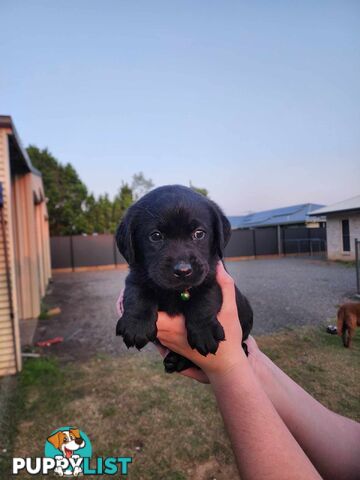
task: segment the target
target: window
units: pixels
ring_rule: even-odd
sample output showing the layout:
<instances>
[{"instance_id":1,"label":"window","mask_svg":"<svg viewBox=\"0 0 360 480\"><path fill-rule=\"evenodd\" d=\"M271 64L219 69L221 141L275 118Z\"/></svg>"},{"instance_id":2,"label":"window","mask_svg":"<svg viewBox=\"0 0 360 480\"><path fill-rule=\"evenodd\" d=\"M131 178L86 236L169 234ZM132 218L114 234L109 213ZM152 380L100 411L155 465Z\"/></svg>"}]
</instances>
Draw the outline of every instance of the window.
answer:
<instances>
[{"instance_id":1,"label":"window","mask_svg":"<svg viewBox=\"0 0 360 480\"><path fill-rule=\"evenodd\" d=\"M346 252L350 252L351 248L350 247L350 234L349 221L347 218L346 220L342 220L342 233L343 251Z\"/></svg>"}]
</instances>

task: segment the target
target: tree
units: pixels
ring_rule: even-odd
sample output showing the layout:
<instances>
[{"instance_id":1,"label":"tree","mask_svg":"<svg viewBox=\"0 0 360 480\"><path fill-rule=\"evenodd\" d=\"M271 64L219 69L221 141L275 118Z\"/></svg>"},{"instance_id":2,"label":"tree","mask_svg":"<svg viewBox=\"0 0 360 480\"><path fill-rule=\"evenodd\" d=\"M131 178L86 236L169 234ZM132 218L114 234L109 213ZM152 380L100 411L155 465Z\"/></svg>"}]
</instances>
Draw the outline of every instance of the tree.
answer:
<instances>
[{"instance_id":1,"label":"tree","mask_svg":"<svg viewBox=\"0 0 360 480\"><path fill-rule=\"evenodd\" d=\"M92 193L90 193L87 198L84 206L86 218L87 228L85 232L82 233L84 233L91 234L97 232L97 201L95 197Z\"/></svg>"},{"instance_id":2,"label":"tree","mask_svg":"<svg viewBox=\"0 0 360 480\"><path fill-rule=\"evenodd\" d=\"M88 193L87 187L81 180L75 169L69 164L63 165L46 149L42 150L31 144L27 149L30 158L34 166L40 170L42 174L45 192L48 199L50 235L90 234L97 233L114 233L125 212L134 201L142 196L154 186L151 179L146 179L142 171L134 175L131 188L126 182L122 184L112 201L107 193L100 195L97 199L92 193Z\"/></svg>"},{"instance_id":3,"label":"tree","mask_svg":"<svg viewBox=\"0 0 360 480\"><path fill-rule=\"evenodd\" d=\"M112 201L107 194L100 195L97 199L91 192L87 197L83 210L85 211L86 227L83 232L88 234L99 233L114 233L125 212L133 202L133 197L131 188L126 183L122 183L122 185Z\"/></svg>"},{"instance_id":4,"label":"tree","mask_svg":"<svg viewBox=\"0 0 360 480\"><path fill-rule=\"evenodd\" d=\"M196 192L201 194L207 197L208 197L208 190L204 188L196 187L193 185L191 181L190 182L190 188Z\"/></svg>"},{"instance_id":5,"label":"tree","mask_svg":"<svg viewBox=\"0 0 360 480\"><path fill-rule=\"evenodd\" d=\"M87 222L84 210L88 194L86 186L80 179L76 171L70 164L62 165L46 148L42 150L32 144L26 149L34 166L41 171L44 185L45 193L48 199L47 207L49 214L49 223L51 235L67 235L73 233L81 233L87 230Z\"/></svg>"},{"instance_id":6,"label":"tree","mask_svg":"<svg viewBox=\"0 0 360 480\"><path fill-rule=\"evenodd\" d=\"M134 200L137 200L144 195L152 188L154 187L153 181L150 179L146 179L142 171L138 173L133 175L131 189L133 193Z\"/></svg>"},{"instance_id":7,"label":"tree","mask_svg":"<svg viewBox=\"0 0 360 480\"><path fill-rule=\"evenodd\" d=\"M113 211L112 216L113 222L115 226L114 230L124 215L127 209L130 207L134 200L133 197L133 192L127 183L123 183L113 201Z\"/></svg>"}]
</instances>

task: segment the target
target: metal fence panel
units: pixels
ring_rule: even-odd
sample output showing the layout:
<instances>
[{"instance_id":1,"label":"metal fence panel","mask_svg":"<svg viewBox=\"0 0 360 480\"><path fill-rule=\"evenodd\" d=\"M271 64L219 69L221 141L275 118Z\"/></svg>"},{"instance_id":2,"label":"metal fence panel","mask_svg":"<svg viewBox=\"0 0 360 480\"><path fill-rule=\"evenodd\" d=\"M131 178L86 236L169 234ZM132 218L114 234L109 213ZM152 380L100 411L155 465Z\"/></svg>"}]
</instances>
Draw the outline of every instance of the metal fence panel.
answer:
<instances>
[{"instance_id":1,"label":"metal fence panel","mask_svg":"<svg viewBox=\"0 0 360 480\"><path fill-rule=\"evenodd\" d=\"M326 228L320 228L294 227L282 228L283 250L284 254L321 253L326 251Z\"/></svg>"},{"instance_id":2,"label":"metal fence panel","mask_svg":"<svg viewBox=\"0 0 360 480\"><path fill-rule=\"evenodd\" d=\"M125 264L126 262L118 250L113 235L109 234L86 236L51 237L51 246L52 268L70 268ZM225 251L225 257L236 257L278 254L278 239L276 226L249 230L234 230ZM326 230L322 228L315 228L298 227L294 228L282 228L283 253L287 254L296 253L318 253L326 251Z\"/></svg>"},{"instance_id":3,"label":"metal fence panel","mask_svg":"<svg viewBox=\"0 0 360 480\"><path fill-rule=\"evenodd\" d=\"M269 255L278 253L278 249L277 228L275 227L264 228L254 229L255 235L255 255Z\"/></svg>"},{"instance_id":4,"label":"metal fence panel","mask_svg":"<svg viewBox=\"0 0 360 480\"><path fill-rule=\"evenodd\" d=\"M102 234L104 235L85 236L77 235L72 237L73 241L74 267L94 266L105 265L111 265L115 263L115 259L114 236L110 234Z\"/></svg>"},{"instance_id":5,"label":"metal fence panel","mask_svg":"<svg viewBox=\"0 0 360 480\"><path fill-rule=\"evenodd\" d=\"M125 264L127 263L125 259L120 253L115 243L115 254L116 264L120 265L121 264Z\"/></svg>"},{"instance_id":6,"label":"metal fence panel","mask_svg":"<svg viewBox=\"0 0 360 480\"><path fill-rule=\"evenodd\" d=\"M71 242L71 236L55 236L50 238L51 260L52 268L72 268Z\"/></svg>"},{"instance_id":7,"label":"metal fence panel","mask_svg":"<svg viewBox=\"0 0 360 480\"><path fill-rule=\"evenodd\" d=\"M253 232L250 230L234 230L231 237L229 242L225 250L225 256L228 257L246 256L250 256L254 255Z\"/></svg>"},{"instance_id":8,"label":"metal fence panel","mask_svg":"<svg viewBox=\"0 0 360 480\"><path fill-rule=\"evenodd\" d=\"M322 240L326 241L326 228L311 228L307 229L310 235L310 238L315 239L313 238L318 238Z\"/></svg>"}]
</instances>

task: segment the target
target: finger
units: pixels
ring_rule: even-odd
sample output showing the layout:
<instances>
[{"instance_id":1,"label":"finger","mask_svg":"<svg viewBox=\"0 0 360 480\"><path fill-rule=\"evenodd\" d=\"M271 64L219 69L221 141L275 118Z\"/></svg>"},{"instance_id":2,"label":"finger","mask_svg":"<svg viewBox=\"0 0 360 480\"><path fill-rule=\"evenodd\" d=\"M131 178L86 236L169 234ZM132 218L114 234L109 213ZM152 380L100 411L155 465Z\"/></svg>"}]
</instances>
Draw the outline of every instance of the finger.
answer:
<instances>
[{"instance_id":1,"label":"finger","mask_svg":"<svg viewBox=\"0 0 360 480\"><path fill-rule=\"evenodd\" d=\"M193 367L187 369L180 372L180 375L194 379L200 382L201 383L209 383L208 377L206 375L202 370L197 369Z\"/></svg>"},{"instance_id":2,"label":"finger","mask_svg":"<svg viewBox=\"0 0 360 480\"><path fill-rule=\"evenodd\" d=\"M217 266L216 277L218 283L220 287L222 292L223 302L222 306L221 311L227 310L236 311L236 303L235 286L234 282L232 278L226 271L224 266L222 262L220 261Z\"/></svg>"},{"instance_id":3,"label":"finger","mask_svg":"<svg viewBox=\"0 0 360 480\"><path fill-rule=\"evenodd\" d=\"M179 333L186 333L185 323L185 319L182 315L178 315L171 317L164 312L158 312L157 325L158 332L160 331L164 332Z\"/></svg>"},{"instance_id":4,"label":"finger","mask_svg":"<svg viewBox=\"0 0 360 480\"><path fill-rule=\"evenodd\" d=\"M259 348L255 339L250 334L245 342L247 344L249 353L252 353L259 349Z\"/></svg>"}]
</instances>

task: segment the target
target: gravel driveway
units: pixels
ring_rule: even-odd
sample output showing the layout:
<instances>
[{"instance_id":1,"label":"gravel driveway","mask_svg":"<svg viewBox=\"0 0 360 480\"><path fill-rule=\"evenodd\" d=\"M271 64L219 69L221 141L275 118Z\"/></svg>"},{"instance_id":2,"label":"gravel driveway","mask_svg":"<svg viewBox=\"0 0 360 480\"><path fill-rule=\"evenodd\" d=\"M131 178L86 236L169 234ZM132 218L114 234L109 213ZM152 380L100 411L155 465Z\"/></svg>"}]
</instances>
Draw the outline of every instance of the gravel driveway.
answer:
<instances>
[{"instance_id":1,"label":"gravel driveway","mask_svg":"<svg viewBox=\"0 0 360 480\"><path fill-rule=\"evenodd\" d=\"M309 324L311 325L322 324L334 319L338 304L355 292L355 272L353 268L326 261L295 257L289 258L228 262L228 269L240 289L249 299L254 311L254 326L253 333L259 334L277 331L283 328ZM45 302L49 306L60 306L62 310L60 315L44 320L40 320L35 336L36 341L61 335L65 339L63 343L50 347L51 351L65 359L85 358L97 352L116 354L127 351L121 339L115 336L115 328L117 317L114 306L119 291L123 287L126 271L116 270L103 271L55 274Z\"/></svg>"}]
</instances>

